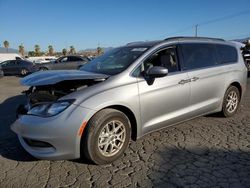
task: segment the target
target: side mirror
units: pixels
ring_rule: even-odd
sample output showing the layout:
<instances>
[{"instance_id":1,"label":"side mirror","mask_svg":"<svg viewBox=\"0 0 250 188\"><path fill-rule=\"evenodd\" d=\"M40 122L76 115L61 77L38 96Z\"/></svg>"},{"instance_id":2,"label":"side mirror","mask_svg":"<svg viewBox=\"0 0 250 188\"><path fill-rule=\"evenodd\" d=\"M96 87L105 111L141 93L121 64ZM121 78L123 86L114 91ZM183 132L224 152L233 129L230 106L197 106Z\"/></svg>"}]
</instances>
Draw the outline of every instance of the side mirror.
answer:
<instances>
[{"instance_id":1,"label":"side mirror","mask_svg":"<svg viewBox=\"0 0 250 188\"><path fill-rule=\"evenodd\" d=\"M149 69L147 72L147 76L151 78L158 78L167 76L168 72L168 69L164 67L159 66L155 66L150 68Z\"/></svg>"}]
</instances>

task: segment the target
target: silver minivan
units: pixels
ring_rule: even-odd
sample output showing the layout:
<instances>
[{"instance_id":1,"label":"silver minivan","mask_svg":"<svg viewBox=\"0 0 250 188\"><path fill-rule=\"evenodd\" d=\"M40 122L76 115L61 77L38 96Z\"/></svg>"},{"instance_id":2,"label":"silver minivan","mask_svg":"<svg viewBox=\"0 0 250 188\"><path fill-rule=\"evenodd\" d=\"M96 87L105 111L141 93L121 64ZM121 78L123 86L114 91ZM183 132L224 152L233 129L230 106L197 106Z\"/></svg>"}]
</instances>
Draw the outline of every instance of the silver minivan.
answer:
<instances>
[{"instance_id":1,"label":"silver minivan","mask_svg":"<svg viewBox=\"0 0 250 188\"><path fill-rule=\"evenodd\" d=\"M119 158L127 147L130 140L135 140L150 132L182 122L203 115L219 112L226 117L230 117L236 113L243 95L246 89L247 75L247 69L240 51L233 43L221 39L185 37L176 37L159 41L130 43L124 46L113 49L83 66L80 70L72 70L37 72L21 79L21 83L29 88L26 92L28 102L18 108L19 117L11 127L13 131L17 134L21 144L31 155L43 159L74 159L84 156L97 164L109 163Z\"/></svg>"}]
</instances>

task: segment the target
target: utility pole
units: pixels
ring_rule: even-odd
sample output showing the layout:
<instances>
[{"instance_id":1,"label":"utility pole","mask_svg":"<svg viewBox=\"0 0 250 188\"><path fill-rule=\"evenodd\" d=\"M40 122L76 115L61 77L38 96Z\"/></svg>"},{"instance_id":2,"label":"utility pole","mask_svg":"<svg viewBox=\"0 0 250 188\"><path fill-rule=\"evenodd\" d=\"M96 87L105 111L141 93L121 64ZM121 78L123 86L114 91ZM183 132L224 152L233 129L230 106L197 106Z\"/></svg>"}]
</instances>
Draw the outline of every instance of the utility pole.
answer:
<instances>
[{"instance_id":1,"label":"utility pole","mask_svg":"<svg viewBox=\"0 0 250 188\"><path fill-rule=\"evenodd\" d=\"M199 36L198 35L198 24L196 24L195 27L195 37Z\"/></svg>"}]
</instances>

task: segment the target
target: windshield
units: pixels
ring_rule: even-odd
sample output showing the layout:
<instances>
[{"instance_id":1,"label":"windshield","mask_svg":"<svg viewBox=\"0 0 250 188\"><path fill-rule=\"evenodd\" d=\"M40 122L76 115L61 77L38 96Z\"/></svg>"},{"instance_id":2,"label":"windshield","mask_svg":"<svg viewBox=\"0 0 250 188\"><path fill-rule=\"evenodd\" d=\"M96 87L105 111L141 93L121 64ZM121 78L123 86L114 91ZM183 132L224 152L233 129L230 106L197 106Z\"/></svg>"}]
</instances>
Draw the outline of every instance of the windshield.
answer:
<instances>
[{"instance_id":1,"label":"windshield","mask_svg":"<svg viewBox=\"0 0 250 188\"><path fill-rule=\"evenodd\" d=\"M96 58L90 62L82 66L80 70L88 71L89 72L100 73L110 75L114 75L119 73L123 71L130 65L148 49L147 47L119 47L121 48L116 48L109 51L104 54L103 55Z\"/></svg>"}]
</instances>

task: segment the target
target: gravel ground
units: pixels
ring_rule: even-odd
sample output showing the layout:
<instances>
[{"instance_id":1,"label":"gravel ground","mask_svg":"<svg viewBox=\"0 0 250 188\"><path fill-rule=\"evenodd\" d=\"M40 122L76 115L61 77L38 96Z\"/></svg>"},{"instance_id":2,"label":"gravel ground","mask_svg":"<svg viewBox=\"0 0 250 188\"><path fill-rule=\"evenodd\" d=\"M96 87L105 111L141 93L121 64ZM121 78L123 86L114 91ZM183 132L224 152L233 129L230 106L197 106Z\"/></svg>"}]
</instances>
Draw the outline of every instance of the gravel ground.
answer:
<instances>
[{"instance_id":1,"label":"gravel ground","mask_svg":"<svg viewBox=\"0 0 250 188\"><path fill-rule=\"evenodd\" d=\"M99 166L89 164L85 161L76 160L74 161L57 161L37 160L24 151L20 145L15 134L10 131L10 125L15 119L15 107L25 99L20 93L24 88L18 84L18 78L14 77L5 77L0 80L0 183L0 187L85 187L187 187L250 187L250 79L248 79L248 90L241 104L241 107L236 115L231 118L224 118L213 115L198 118L148 135L140 139L136 142L131 142L129 147L122 158L109 165Z\"/></svg>"}]
</instances>

